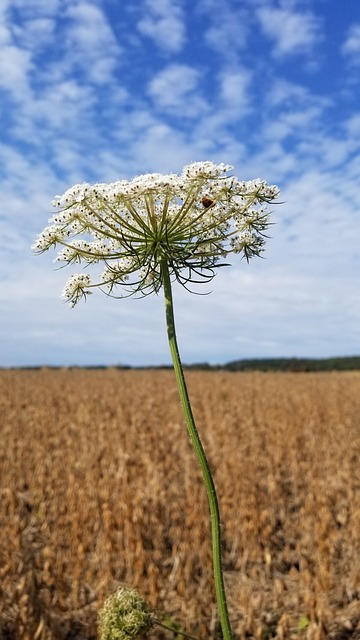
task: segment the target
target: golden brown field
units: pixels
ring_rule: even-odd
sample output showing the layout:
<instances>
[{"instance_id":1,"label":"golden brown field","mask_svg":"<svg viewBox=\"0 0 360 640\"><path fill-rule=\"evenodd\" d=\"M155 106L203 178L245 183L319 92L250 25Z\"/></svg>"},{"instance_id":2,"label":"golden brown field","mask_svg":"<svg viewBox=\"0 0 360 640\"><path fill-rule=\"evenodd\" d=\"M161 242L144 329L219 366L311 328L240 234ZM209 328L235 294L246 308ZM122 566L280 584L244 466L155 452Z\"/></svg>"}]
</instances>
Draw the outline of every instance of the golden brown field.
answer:
<instances>
[{"instance_id":1,"label":"golden brown field","mask_svg":"<svg viewBox=\"0 0 360 640\"><path fill-rule=\"evenodd\" d=\"M36 371L0 371L1 457L0 638L38 640L95 639L97 608L121 582L137 588L162 615L203 640L218 635L212 576L208 507L198 467L184 426L172 371L44 370ZM238 638L331 640L360 639L360 373L285 374L188 372L187 376L194 412L218 487L223 525L224 565L234 628ZM152 638L172 638L171 633L154 629Z\"/></svg>"}]
</instances>

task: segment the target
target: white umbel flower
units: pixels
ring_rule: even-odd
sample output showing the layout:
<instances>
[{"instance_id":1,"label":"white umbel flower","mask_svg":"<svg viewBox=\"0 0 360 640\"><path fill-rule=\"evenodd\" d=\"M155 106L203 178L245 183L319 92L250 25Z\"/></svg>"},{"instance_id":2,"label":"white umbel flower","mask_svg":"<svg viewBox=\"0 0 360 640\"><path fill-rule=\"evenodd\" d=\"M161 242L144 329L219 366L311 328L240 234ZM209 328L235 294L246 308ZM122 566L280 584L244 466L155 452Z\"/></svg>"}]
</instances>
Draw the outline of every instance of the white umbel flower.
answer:
<instances>
[{"instance_id":1,"label":"white umbel flower","mask_svg":"<svg viewBox=\"0 0 360 640\"><path fill-rule=\"evenodd\" d=\"M73 306L77 303L80 298L85 297L92 292L88 289L91 285L91 280L89 275L80 273L72 275L68 280L63 290L62 295L63 298L68 301L71 301Z\"/></svg>"},{"instance_id":2,"label":"white umbel flower","mask_svg":"<svg viewBox=\"0 0 360 640\"><path fill-rule=\"evenodd\" d=\"M89 276L71 276L62 295L74 305L94 287L100 287L107 293L113 295L116 287L128 288L128 294L139 293L145 295L159 291L162 285L161 262L166 260L171 276L186 287L191 282L208 282L214 277L216 268L224 265L223 260L231 253L242 254L247 260L263 251L269 220L267 204L275 200L279 193L278 188L259 179L245 182L229 174L232 166L204 161L186 165L181 174L147 174L136 177L131 181L121 180L108 184L79 184L66 191L64 195L56 197L53 203L57 210L32 247L38 254L57 244L62 247L56 259L65 263L102 263L103 269L99 281L91 282Z\"/></svg>"}]
</instances>

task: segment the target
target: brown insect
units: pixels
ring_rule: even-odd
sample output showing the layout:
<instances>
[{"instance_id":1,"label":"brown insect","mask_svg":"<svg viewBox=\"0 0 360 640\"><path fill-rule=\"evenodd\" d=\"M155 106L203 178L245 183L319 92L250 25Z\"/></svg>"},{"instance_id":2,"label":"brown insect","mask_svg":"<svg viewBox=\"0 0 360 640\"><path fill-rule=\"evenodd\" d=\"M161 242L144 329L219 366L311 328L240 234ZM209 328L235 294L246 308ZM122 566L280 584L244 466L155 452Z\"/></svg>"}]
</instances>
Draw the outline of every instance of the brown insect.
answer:
<instances>
[{"instance_id":1,"label":"brown insect","mask_svg":"<svg viewBox=\"0 0 360 640\"><path fill-rule=\"evenodd\" d=\"M215 204L215 201L208 196L204 195L206 196L203 196L201 201L204 207L204 208L208 208Z\"/></svg>"}]
</instances>

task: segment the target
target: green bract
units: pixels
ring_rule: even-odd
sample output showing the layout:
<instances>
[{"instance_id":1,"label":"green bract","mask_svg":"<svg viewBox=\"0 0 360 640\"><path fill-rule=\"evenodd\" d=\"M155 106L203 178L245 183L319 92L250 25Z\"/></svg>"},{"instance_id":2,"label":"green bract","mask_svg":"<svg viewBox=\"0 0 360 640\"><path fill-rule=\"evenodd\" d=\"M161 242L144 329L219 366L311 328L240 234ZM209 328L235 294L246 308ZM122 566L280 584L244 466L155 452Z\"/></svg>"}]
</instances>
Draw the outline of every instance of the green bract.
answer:
<instances>
[{"instance_id":1,"label":"green bract","mask_svg":"<svg viewBox=\"0 0 360 640\"><path fill-rule=\"evenodd\" d=\"M89 274L75 274L70 277L63 292L63 297L75 304L98 286L110 295L118 285L128 289L128 293L157 293L163 284L160 265L164 259L169 267L170 276L185 286L192 282L209 281L215 276L215 267L222 266L228 253L240 253L247 259L260 254L265 242L265 232L270 223L266 203L273 201L279 193L278 188L260 180L243 182L228 174L232 167L205 161L185 166L181 175L146 174L129 181L124 180L109 184L76 185L53 202L58 211L50 220L50 225L43 230L33 247L39 253L59 244L62 248L56 259L65 263L103 263L103 271L95 283Z\"/></svg>"}]
</instances>

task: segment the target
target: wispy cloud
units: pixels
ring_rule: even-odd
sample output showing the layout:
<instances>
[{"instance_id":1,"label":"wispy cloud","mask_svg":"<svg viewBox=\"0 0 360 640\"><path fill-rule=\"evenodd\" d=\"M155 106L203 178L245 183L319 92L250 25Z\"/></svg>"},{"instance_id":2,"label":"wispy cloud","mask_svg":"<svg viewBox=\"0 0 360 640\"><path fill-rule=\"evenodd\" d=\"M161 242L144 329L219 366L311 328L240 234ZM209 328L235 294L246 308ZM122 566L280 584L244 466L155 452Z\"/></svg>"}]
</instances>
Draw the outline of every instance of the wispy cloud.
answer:
<instances>
[{"instance_id":1,"label":"wispy cloud","mask_svg":"<svg viewBox=\"0 0 360 640\"><path fill-rule=\"evenodd\" d=\"M319 40L321 34L320 29L320 22L313 12L307 10L303 11L297 11L293 9L283 8L276 8L268 6L264 6L257 9L257 14L263 33L274 42L274 54L280 57L297 54L308 54Z\"/></svg>"},{"instance_id":2,"label":"wispy cloud","mask_svg":"<svg viewBox=\"0 0 360 640\"><path fill-rule=\"evenodd\" d=\"M28 91L28 75L32 67L31 58L31 54L27 51L19 47L12 45L3 45L0 50L0 87L12 95L13 99L18 100L22 95Z\"/></svg>"},{"instance_id":3,"label":"wispy cloud","mask_svg":"<svg viewBox=\"0 0 360 640\"><path fill-rule=\"evenodd\" d=\"M219 76L220 91L219 100L221 107L226 113L226 118L232 117L236 119L243 117L250 103L250 87L252 79L252 74L244 68L239 67L233 70L225 69Z\"/></svg>"},{"instance_id":4,"label":"wispy cloud","mask_svg":"<svg viewBox=\"0 0 360 640\"><path fill-rule=\"evenodd\" d=\"M154 106L162 111L193 118L197 118L201 112L206 108L206 104L198 95L201 76L201 72L187 65L179 64L170 64L163 69L152 78L148 85L148 93L153 100Z\"/></svg>"},{"instance_id":5,"label":"wispy cloud","mask_svg":"<svg viewBox=\"0 0 360 640\"><path fill-rule=\"evenodd\" d=\"M346 40L343 44L342 49L343 53L350 59L353 64L360 65L360 23L355 23L350 26Z\"/></svg>"},{"instance_id":6,"label":"wispy cloud","mask_svg":"<svg viewBox=\"0 0 360 640\"><path fill-rule=\"evenodd\" d=\"M103 10L87 2L83 2L69 7L65 13L65 19L69 19L69 25L66 31L64 46L65 52L63 63L63 74L80 73L80 77L98 85L102 85L114 81L113 73L118 63L121 50L111 26Z\"/></svg>"},{"instance_id":7,"label":"wispy cloud","mask_svg":"<svg viewBox=\"0 0 360 640\"><path fill-rule=\"evenodd\" d=\"M142 10L142 16L137 23L137 27L140 33L148 38L150 38L157 47L169 53L177 53L183 48L186 37L185 21L183 11L180 5L176 2L169 0L144 0Z\"/></svg>"},{"instance_id":8,"label":"wispy cloud","mask_svg":"<svg viewBox=\"0 0 360 640\"><path fill-rule=\"evenodd\" d=\"M200 0L196 7L201 19L201 27L199 33L199 37L203 36L207 45L228 62L237 62L239 53L245 50L249 37L251 37L251 16L247 10L245 2L241 7L228 0L223 0L220 7L217 0Z\"/></svg>"}]
</instances>

